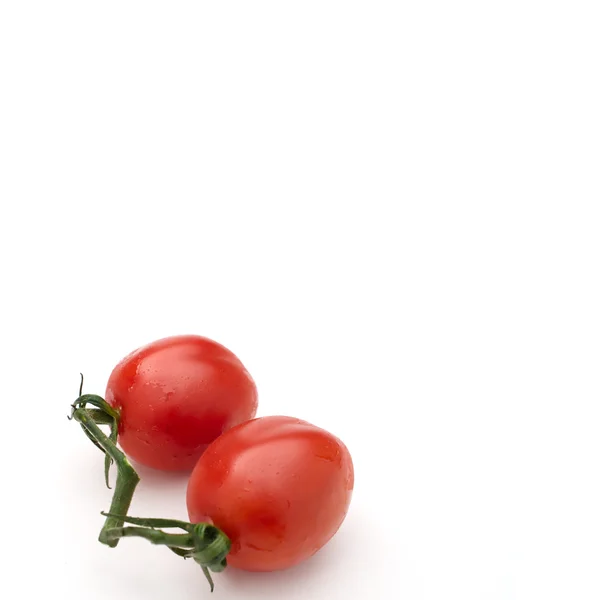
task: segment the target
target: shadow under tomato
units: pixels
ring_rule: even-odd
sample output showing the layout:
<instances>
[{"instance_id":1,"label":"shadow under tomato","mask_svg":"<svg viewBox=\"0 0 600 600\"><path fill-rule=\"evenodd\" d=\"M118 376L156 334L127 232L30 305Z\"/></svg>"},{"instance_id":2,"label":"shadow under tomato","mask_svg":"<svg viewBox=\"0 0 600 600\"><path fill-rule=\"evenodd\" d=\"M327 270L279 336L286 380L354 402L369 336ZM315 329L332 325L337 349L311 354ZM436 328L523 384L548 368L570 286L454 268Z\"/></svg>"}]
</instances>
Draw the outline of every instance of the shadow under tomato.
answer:
<instances>
[{"instance_id":1,"label":"shadow under tomato","mask_svg":"<svg viewBox=\"0 0 600 600\"><path fill-rule=\"evenodd\" d=\"M186 485L191 475L191 471L162 471L145 466L132 460L132 465L137 472L144 485L149 485L155 487L170 487L182 484Z\"/></svg>"}]
</instances>

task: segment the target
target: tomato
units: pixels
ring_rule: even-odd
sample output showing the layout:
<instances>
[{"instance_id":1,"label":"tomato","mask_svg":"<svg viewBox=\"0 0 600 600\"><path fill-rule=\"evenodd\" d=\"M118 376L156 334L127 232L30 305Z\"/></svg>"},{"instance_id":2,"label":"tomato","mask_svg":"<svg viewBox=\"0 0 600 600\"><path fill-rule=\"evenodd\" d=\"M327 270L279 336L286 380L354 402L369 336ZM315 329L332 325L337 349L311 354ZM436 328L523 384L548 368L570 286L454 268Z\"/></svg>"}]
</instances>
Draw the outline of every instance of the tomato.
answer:
<instances>
[{"instance_id":1,"label":"tomato","mask_svg":"<svg viewBox=\"0 0 600 600\"><path fill-rule=\"evenodd\" d=\"M227 430L255 416L257 407L257 390L252 378L239 359L225 347L204 337L189 335L161 339L132 352L114 368L107 384L106 401L119 412L119 442L125 454L139 463L161 470L191 470L209 444Z\"/></svg>"},{"instance_id":2,"label":"tomato","mask_svg":"<svg viewBox=\"0 0 600 600\"><path fill-rule=\"evenodd\" d=\"M231 549L226 561L233 567L251 571L272 571L288 568L308 558L325 545L336 532L346 516L354 485L353 465L348 449L340 440L328 432L299 419L281 416L270 416L246 422L230 430L213 442L199 460L191 475L187 491L187 506L191 523L207 522L221 529L231 539Z\"/></svg>"}]
</instances>

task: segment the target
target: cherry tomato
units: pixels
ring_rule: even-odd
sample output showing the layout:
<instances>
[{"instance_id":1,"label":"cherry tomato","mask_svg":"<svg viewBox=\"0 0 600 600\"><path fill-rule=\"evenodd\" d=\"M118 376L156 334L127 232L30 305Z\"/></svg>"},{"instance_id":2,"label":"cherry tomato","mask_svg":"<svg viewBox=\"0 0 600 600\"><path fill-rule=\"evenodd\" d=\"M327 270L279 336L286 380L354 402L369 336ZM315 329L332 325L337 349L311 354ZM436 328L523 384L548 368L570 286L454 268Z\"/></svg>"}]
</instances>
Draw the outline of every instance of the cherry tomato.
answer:
<instances>
[{"instance_id":1,"label":"cherry tomato","mask_svg":"<svg viewBox=\"0 0 600 600\"><path fill-rule=\"evenodd\" d=\"M119 442L126 454L139 463L162 470L191 470L209 444L230 428L254 417L257 409L257 390L252 378L238 358L225 347L204 337L188 335L161 339L131 353L116 366L109 379L106 391L106 401L119 411Z\"/></svg>"},{"instance_id":2,"label":"cherry tomato","mask_svg":"<svg viewBox=\"0 0 600 600\"><path fill-rule=\"evenodd\" d=\"M217 526L231 539L232 544L227 560L232 567L251 571L273 571L287 568L308 558L325 545L336 532L345 518L351 498L354 482L353 464L346 446L337 438L326 431L299 419L281 416L259 418L242 424L228 431L214 442L200 458L192 473L187 490L187 503L190 520L195 523L208 522Z\"/></svg>"}]
</instances>

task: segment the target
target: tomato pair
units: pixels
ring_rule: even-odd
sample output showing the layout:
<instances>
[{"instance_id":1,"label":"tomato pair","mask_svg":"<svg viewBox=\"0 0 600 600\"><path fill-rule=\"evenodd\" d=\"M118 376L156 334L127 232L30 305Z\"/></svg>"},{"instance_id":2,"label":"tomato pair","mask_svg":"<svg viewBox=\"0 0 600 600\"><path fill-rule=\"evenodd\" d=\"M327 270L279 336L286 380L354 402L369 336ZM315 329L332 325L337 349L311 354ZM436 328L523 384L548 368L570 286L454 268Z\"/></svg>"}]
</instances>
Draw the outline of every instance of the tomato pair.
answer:
<instances>
[{"instance_id":1,"label":"tomato pair","mask_svg":"<svg viewBox=\"0 0 600 600\"><path fill-rule=\"evenodd\" d=\"M257 407L256 385L238 357L221 345L200 336L181 336L160 340L133 352L115 367L107 385L106 400L94 395L80 395L72 411L88 435L107 455L107 470L111 460L117 462L118 474L113 502L99 540L113 547L121 537L136 536L164 545L180 556L195 558L213 585L208 570L221 571L227 564L244 570L269 571L287 568L313 555L333 536L346 516L354 484L352 460L346 446L332 434L304 421L286 416L254 418ZM193 470L186 492L190 523L161 519L137 519L126 516L138 477L125 456L116 447L117 436L123 451L136 462L161 470ZM161 527L179 527L185 532L176 534L163 532ZM111 425L111 434L106 437L97 425Z\"/></svg>"}]
</instances>

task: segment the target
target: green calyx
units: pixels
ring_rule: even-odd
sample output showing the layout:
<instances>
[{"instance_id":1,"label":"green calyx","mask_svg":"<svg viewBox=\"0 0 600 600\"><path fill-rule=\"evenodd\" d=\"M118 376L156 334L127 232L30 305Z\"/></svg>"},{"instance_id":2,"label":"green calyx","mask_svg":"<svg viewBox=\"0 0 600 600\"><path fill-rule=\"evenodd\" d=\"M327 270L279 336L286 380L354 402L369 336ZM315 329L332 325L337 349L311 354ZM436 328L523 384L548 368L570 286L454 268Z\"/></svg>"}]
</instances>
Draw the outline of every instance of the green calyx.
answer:
<instances>
[{"instance_id":1,"label":"green calyx","mask_svg":"<svg viewBox=\"0 0 600 600\"><path fill-rule=\"evenodd\" d=\"M117 477L110 509L111 517L107 518L99 536L99 541L111 547L115 547L119 539L107 539L106 532L110 529L122 526L124 522L121 518L126 515L132 500L135 489L139 481L139 476L122 451L117 448L117 439L120 414L101 397L93 394L82 395L83 377L82 375L78 399L72 404L72 411L69 418L79 422L86 435L105 455L104 472L106 485L110 490L109 477L110 466L115 462L117 469ZM108 425L110 431L108 436L100 429L99 425ZM95 407L90 409L88 405Z\"/></svg>"},{"instance_id":2,"label":"green calyx","mask_svg":"<svg viewBox=\"0 0 600 600\"><path fill-rule=\"evenodd\" d=\"M115 542L124 537L142 537L154 544L167 546L171 551L185 559L191 558L200 565L211 587L211 593L214 589L214 583L210 572L222 572L227 566L226 557L231 547L231 542L225 533L215 526L206 523L194 524L182 521L164 519L127 517L102 512L106 518L117 518L126 523L134 525L130 527L117 527L106 530L106 540ZM157 528L163 527L183 529L185 533L169 533Z\"/></svg>"}]
</instances>

